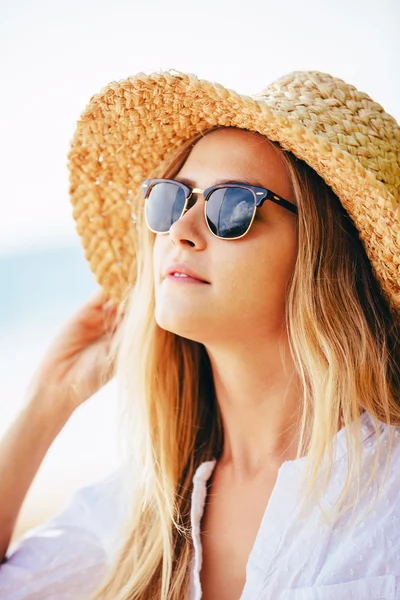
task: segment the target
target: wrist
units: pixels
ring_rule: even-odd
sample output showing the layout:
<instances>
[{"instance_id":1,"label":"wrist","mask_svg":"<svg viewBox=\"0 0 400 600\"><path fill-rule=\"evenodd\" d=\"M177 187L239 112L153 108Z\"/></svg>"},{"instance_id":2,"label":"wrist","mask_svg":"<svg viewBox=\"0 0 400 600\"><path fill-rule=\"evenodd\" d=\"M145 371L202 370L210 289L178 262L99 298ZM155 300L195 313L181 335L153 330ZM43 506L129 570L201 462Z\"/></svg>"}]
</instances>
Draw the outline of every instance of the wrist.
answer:
<instances>
[{"instance_id":1,"label":"wrist","mask_svg":"<svg viewBox=\"0 0 400 600\"><path fill-rule=\"evenodd\" d=\"M48 430L54 429L55 431L60 430L69 419L73 413L75 408L72 404L68 404L57 397L57 394L51 394L49 391L37 390L35 392L27 394L24 407L24 411L34 420L39 419Z\"/></svg>"}]
</instances>

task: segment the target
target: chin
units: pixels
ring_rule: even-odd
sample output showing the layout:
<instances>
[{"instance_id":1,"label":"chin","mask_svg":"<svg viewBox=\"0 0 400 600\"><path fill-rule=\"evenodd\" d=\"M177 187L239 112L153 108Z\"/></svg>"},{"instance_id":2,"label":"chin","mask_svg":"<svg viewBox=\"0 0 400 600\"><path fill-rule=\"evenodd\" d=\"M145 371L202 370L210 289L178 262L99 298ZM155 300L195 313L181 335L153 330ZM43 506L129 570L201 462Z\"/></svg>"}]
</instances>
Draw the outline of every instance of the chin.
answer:
<instances>
[{"instance_id":1,"label":"chin","mask_svg":"<svg viewBox=\"0 0 400 600\"><path fill-rule=\"evenodd\" d=\"M174 334L187 339L201 343L203 343L203 339L202 333L204 333L204 327L197 325L196 327L193 321L193 314L188 315L186 319L182 316L182 313L178 314L165 314L165 312L161 315L156 312L155 317L159 327Z\"/></svg>"}]
</instances>

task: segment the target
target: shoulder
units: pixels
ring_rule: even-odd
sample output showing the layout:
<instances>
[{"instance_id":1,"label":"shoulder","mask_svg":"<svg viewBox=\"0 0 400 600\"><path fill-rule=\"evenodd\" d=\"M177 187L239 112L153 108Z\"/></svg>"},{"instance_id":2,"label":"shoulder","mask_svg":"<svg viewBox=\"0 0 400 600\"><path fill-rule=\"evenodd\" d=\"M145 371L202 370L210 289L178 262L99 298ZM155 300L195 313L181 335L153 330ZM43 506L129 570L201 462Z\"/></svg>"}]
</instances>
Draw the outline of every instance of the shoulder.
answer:
<instances>
[{"instance_id":1,"label":"shoulder","mask_svg":"<svg viewBox=\"0 0 400 600\"><path fill-rule=\"evenodd\" d=\"M379 422L379 436L372 428L372 419L370 416L370 432L363 441L363 472L362 474L364 482L368 482L370 477L373 478L371 485L380 486L380 495L386 505L396 505L400 511L400 504L398 495L400 479L399 465L400 457L400 426L389 426L383 423Z\"/></svg>"},{"instance_id":2,"label":"shoulder","mask_svg":"<svg viewBox=\"0 0 400 600\"><path fill-rule=\"evenodd\" d=\"M340 532L338 548L344 555L348 554L352 555L352 570L355 572L367 564L371 571L377 569L377 575L394 574L400 578L400 499L399 495L400 487L400 427L389 426L379 422L379 435L375 433L370 416L369 431L363 441L362 469L360 482L361 486L361 500L347 514L336 531Z\"/></svg>"},{"instance_id":3,"label":"shoulder","mask_svg":"<svg viewBox=\"0 0 400 600\"><path fill-rule=\"evenodd\" d=\"M58 543L65 544L67 540L78 540L90 542L91 547L98 547L110 557L114 550L114 546L116 542L117 528L120 520L124 518L128 503L126 484L127 468L124 462L103 478L81 487L76 490L71 494L63 507L48 520L28 530L8 548L6 557L11 555L29 541L51 538L54 544Z\"/></svg>"},{"instance_id":4,"label":"shoulder","mask_svg":"<svg viewBox=\"0 0 400 600\"><path fill-rule=\"evenodd\" d=\"M102 577L108 564L114 559L118 541L118 525L123 518L128 504L126 493L126 466L122 465L102 479L77 489L69 498L64 507L48 520L29 530L11 544L7 551L5 560L0 567L0 596L12 600L19 600L23 598L61 598L77 600L87 599Z\"/></svg>"}]
</instances>

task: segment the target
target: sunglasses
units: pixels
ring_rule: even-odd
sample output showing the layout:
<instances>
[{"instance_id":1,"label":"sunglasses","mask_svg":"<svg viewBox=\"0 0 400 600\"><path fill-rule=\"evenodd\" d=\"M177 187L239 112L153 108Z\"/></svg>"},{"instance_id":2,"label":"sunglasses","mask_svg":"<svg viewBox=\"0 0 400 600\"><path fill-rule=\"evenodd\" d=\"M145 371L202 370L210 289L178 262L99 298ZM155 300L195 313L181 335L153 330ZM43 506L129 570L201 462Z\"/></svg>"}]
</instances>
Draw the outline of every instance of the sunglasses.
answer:
<instances>
[{"instance_id":1,"label":"sunglasses","mask_svg":"<svg viewBox=\"0 0 400 600\"><path fill-rule=\"evenodd\" d=\"M206 189L192 188L181 182L171 179L150 179L142 182L141 186L143 195L145 199L145 218L148 228L155 233L163 234L168 233L172 224L181 218L194 203L192 200L193 194L203 193L205 202L205 218L208 228L212 234L221 239L238 239L244 236L249 230L253 222L257 208L262 206L265 201L269 200L298 215L297 206L269 190L261 187L232 183L215 185Z\"/></svg>"}]
</instances>

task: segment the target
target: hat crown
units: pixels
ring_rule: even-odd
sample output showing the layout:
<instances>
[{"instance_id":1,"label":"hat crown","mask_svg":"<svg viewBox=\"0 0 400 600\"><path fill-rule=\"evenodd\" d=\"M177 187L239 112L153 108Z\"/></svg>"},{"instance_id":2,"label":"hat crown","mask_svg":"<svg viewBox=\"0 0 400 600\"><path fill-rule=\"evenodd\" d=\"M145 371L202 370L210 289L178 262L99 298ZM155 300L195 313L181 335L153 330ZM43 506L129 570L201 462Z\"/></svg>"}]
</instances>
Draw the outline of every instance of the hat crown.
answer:
<instances>
[{"instance_id":1,"label":"hat crown","mask_svg":"<svg viewBox=\"0 0 400 600\"><path fill-rule=\"evenodd\" d=\"M252 98L258 100L262 99L272 110L281 112L289 121L300 123L315 135L325 138L331 145L353 156L368 171L381 181L397 200L400 195L400 128L396 120L368 95L341 79L320 71L294 71L276 80Z\"/></svg>"}]
</instances>

